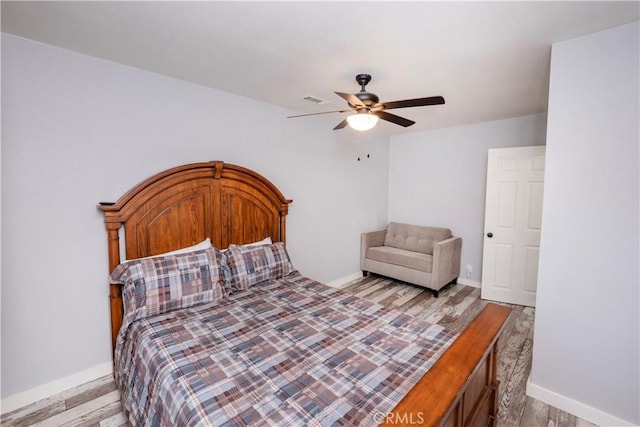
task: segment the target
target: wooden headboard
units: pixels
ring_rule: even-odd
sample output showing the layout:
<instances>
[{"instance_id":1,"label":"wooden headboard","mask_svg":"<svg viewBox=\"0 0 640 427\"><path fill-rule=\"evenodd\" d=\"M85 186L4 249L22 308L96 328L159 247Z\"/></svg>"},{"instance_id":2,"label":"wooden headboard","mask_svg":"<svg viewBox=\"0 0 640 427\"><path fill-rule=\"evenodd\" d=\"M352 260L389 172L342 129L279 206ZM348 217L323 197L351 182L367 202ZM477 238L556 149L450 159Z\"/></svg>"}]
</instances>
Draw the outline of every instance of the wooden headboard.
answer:
<instances>
[{"instance_id":1,"label":"wooden headboard","mask_svg":"<svg viewBox=\"0 0 640 427\"><path fill-rule=\"evenodd\" d=\"M119 230L124 226L125 258L130 259L154 255L189 246L209 238L214 246L222 250L232 244L244 244L270 237L275 242L286 241L286 217L290 201L268 180L259 174L243 167L218 161L212 161L178 166L152 176L131 189L114 203L101 202L97 208L104 213L108 242L109 273L121 262ZM110 284L110 302L113 349L119 329L122 324L123 308L120 284Z\"/></svg>"}]
</instances>

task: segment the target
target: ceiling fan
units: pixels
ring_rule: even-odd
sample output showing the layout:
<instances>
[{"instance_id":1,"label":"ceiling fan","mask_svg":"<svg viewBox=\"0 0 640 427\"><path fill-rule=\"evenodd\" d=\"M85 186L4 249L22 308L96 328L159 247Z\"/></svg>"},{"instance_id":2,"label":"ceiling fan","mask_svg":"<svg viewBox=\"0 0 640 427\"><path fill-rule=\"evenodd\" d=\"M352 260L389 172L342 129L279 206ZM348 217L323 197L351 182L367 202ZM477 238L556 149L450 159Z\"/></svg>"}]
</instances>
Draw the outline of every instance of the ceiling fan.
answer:
<instances>
[{"instance_id":1,"label":"ceiling fan","mask_svg":"<svg viewBox=\"0 0 640 427\"><path fill-rule=\"evenodd\" d=\"M288 118L294 118L314 115L334 113L356 113L350 115L333 128L333 130L342 129L348 125L357 130L368 130L374 127L379 119L385 120L401 126L406 127L413 125L414 121L387 112L384 110L403 108L444 104L445 100L442 96L438 96L410 99L388 102L379 102L378 95L366 91L365 87L371 80L371 75L367 74L358 74L355 78L361 88L360 92L353 94L338 92L334 92L339 96L346 100L350 109L298 115L288 116Z\"/></svg>"}]
</instances>

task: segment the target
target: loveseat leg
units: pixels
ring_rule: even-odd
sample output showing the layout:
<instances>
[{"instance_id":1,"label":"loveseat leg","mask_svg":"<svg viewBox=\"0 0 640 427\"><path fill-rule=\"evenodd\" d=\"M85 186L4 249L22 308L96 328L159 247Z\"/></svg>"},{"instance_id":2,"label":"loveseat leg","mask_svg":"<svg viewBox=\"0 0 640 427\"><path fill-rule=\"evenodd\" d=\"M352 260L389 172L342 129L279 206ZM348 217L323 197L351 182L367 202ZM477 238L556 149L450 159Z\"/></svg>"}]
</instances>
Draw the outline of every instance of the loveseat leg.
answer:
<instances>
[{"instance_id":1,"label":"loveseat leg","mask_svg":"<svg viewBox=\"0 0 640 427\"><path fill-rule=\"evenodd\" d=\"M363 277L367 277L368 275L368 271L364 271L363 269L362 274L363 272Z\"/></svg>"},{"instance_id":2,"label":"loveseat leg","mask_svg":"<svg viewBox=\"0 0 640 427\"><path fill-rule=\"evenodd\" d=\"M435 298L438 298L439 294L439 291L431 289L430 289L433 294Z\"/></svg>"}]
</instances>

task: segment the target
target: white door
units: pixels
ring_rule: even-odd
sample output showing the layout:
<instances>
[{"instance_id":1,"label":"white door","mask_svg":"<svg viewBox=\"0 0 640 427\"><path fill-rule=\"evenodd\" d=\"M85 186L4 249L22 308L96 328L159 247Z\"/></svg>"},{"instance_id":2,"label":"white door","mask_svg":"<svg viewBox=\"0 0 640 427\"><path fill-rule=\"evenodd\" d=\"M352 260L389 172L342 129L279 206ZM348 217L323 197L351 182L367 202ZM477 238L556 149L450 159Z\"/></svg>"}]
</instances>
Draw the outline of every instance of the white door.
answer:
<instances>
[{"instance_id":1,"label":"white door","mask_svg":"<svg viewBox=\"0 0 640 427\"><path fill-rule=\"evenodd\" d=\"M488 162L481 295L485 299L535 307L541 225L545 160L545 146L489 149Z\"/></svg>"}]
</instances>

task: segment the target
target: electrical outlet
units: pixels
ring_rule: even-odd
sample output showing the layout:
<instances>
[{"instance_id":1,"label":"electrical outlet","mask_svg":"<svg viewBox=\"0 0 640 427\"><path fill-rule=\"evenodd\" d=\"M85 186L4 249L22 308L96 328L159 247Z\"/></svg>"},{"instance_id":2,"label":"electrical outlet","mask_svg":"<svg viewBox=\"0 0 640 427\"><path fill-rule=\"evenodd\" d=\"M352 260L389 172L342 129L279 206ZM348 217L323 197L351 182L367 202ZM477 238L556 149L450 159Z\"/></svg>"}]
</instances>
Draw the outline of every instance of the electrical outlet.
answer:
<instances>
[{"instance_id":1,"label":"electrical outlet","mask_svg":"<svg viewBox=\"0 0 640 427\"><path fill-rule=\"evenodd\" d=\"M467 264L466 267L466 278L470 278L473 270L473 268L471 264Z\"/></svg>"}]
</instances>

